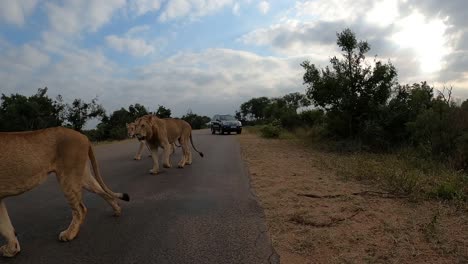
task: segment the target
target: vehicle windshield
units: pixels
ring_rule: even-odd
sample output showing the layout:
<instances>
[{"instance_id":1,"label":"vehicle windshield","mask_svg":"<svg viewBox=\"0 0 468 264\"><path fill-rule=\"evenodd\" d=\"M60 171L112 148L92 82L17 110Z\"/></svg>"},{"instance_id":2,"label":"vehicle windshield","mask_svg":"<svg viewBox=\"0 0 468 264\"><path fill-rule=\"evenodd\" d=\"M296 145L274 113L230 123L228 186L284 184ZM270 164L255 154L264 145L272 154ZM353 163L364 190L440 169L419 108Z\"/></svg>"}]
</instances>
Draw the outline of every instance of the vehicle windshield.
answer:
<instances>
[{"instance_id":1,"label":"vehicle windshield","mask_svg":"<svg viewBox=\"0 0 468 264\"><path fill-rule=\"evenodd\" d=\"M230 115L220 115L219 118L220 120L225 121L236 121L235 117Z\"/></svg>"}]
</instances>

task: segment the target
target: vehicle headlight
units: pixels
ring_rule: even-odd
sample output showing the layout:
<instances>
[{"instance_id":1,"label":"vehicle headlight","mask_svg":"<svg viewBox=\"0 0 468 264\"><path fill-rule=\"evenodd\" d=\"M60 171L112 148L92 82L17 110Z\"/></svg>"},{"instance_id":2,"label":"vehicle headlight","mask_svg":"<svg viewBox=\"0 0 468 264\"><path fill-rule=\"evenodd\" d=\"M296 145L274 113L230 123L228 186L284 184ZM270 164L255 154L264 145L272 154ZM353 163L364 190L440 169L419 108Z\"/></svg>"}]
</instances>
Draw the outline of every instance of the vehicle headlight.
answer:
<instances>
[{"instance_id":1,"label":"vehicle headlight","mask_svg":"<svg viewBox=\"0 0 468 264\"><path fill-rule=\"evenodd\" d=\"M237 121L239 126L243 126L242 125L241 121Z\"/></svg>"}]
</instances>

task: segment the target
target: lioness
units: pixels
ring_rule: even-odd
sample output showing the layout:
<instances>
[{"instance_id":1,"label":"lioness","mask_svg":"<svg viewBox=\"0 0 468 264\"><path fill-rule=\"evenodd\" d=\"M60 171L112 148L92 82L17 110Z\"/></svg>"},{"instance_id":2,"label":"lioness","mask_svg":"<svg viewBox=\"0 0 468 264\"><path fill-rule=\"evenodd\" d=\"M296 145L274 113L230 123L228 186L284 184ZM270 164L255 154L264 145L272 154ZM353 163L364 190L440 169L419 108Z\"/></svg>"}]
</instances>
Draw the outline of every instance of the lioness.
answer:
<instances>
[{"instance_id":1,"label":"lioness","mask_svg":"<svg viewBox=\"0 0 468 264\"><path fill-rule=\"evenodd\" d=\"M140 144L137 152L134 158L134 160L141 160L141 154L143 150L144 147L146 146L150 154L149 153L149 157L151 157L151 150L145 140L139 140ZM133 138L135 135L135 126L136 126L135 122L131 122L133 123L126 123L127 133L129 138ZM172 144L172 148L171 152L172 154L175 150L175 146L179 147L181 146L177 146L174 142L174 144Z\"/></svg>"},{"instance_id":2,"label":"lioness","mask_svg":"<svg viewBox=\"0 0 468 264\"><path fill-rule=\"evenodd\" d=\"M135 136L140 140L145 140L149 145L152 152L153 163L153 167L149 172L157 175L159 168L157 152L159 147L162 147L164 151L163 158L163 166L167 168L171 167L169 156L173 152L171 145L178 140L183 150L183 155L178 165L179 168L183 168L187 164L192 164L192 154L189 145L189 140L195 151L197 151L202 158L204 153L198 151L193 144L192 131L190 124L183 120L170 118L161 119L155 116L147 115L136 120Z\"/></svg>"},{"instance_id":3,"label":"lioness","mask_svg":"<svg viewBox=\"0 0 468 264\"><path fill-rule=\"evenodd\" d=\"M62 190L72 210L72 220L68 228L59 234L59 241L70 241L76 237L88 211L82 201L82 188L99 195L107 201L112 207L116 216L121 215L121 210L115 198L130 201L127 193L114 193L105 185L101 177L91 143L86 136L73 130L61 127L55 127L36 131L20 132L0 132L0 144L2 148L0 155L0 234L6 238L7 244L0 248L0 252L3 256L12 257L20 251L20 245L15 235L15 231L8 215L3 199L10 196L16 196L32 189L45 181L49 173L55 173ZM94 178L92 175L88 163L88 158L91 162Z\"/></svg>"},{"instance_id":4,"label":"lioness","mask_svg":"<svg viewBox=\"0 0 468 264\"><path fill-rule=\"evenodd\" d=\"M140 144L137 152L134 158L134 160L141 160L141 154L145 146L145 144L148 150L150 154L151 152L151 151L148 145L146 144L145 140L139 140ZM129 138L133 138L135 134L135 122L131 122L133 123L128 123L126 124L127 132ZM151 156L151 155L152 154L148 155Z\"/></svg>"}]
</instances>

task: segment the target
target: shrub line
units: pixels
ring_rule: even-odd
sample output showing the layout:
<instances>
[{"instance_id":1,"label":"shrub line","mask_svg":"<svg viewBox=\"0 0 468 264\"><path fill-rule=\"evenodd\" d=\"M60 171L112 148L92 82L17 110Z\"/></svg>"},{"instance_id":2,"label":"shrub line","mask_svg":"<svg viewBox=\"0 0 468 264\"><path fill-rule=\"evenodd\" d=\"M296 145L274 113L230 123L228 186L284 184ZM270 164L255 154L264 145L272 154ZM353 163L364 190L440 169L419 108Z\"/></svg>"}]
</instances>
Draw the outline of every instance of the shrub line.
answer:
<instances>
[{"instance_id":1,"label":"shrub line","mask_svg":"<svg viewBox=\"0 0 468 264\"><path fill-rule=\"evenodd\" d=\"M302 196L310 198L316 198L320 199L327 198L337 198L347 196L377 196L381 198L396 199L404 199L409 197L410 196L402 195L396 195L386 192L371 191L367 190L368 191L355 192L348 194L344 194L324 195L319 195L308 193L301 193L296 195L301 196Z\"/></svg>"}]
</instances>

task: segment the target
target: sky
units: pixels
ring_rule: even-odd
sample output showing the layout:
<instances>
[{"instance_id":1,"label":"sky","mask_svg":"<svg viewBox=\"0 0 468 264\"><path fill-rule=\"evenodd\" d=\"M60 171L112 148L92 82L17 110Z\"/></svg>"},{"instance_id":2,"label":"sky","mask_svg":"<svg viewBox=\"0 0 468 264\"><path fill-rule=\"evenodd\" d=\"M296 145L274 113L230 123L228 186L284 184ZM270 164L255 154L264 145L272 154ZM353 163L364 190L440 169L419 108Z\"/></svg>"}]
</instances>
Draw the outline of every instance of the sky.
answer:
<instances>
[{"instance_id":1,"label":"sky","mask_svg":"<svg viewBox=\"0 0 468 264\"><path fill-rule=\"evenodd\" d=\"M136 103L143 104L152 112L162 105L171 109L174 116L182 116L190 110L200 115L233 114L243 102L258 96L276 97L292 92L306 92L302 77L305 71L300 65L305 59L321 67L329 65L330 58L341 54L336 45L336 33L348 28L355 32L358 39L367 41L370 45L369 60L377 59L393 63L398 71L398 81L403 84L425 81L436 88L453 87L455 98L468 99L468 24L465 19L468 1L464 0L441 1L437 0L323 0L303 1L281 0L114 0L0 0L0 93L32 95L41 87L48 86L51 98L61 94L67 103L78 97L88 101L96 97L109 113Z\"/></svg>"}]
</instances>

